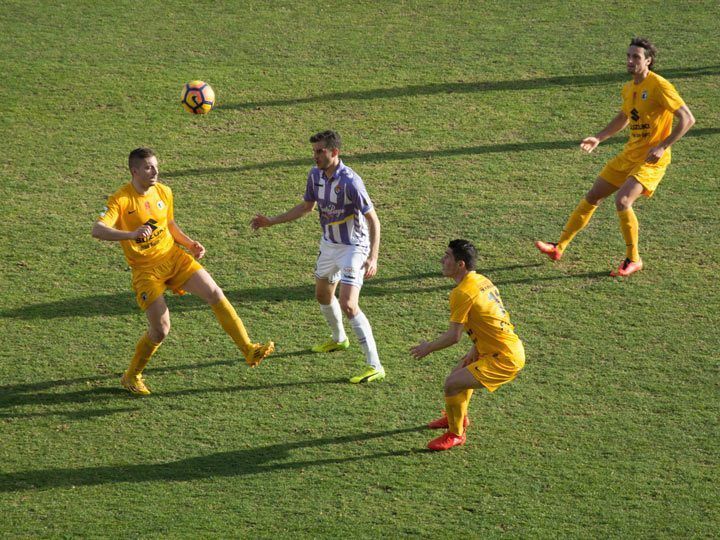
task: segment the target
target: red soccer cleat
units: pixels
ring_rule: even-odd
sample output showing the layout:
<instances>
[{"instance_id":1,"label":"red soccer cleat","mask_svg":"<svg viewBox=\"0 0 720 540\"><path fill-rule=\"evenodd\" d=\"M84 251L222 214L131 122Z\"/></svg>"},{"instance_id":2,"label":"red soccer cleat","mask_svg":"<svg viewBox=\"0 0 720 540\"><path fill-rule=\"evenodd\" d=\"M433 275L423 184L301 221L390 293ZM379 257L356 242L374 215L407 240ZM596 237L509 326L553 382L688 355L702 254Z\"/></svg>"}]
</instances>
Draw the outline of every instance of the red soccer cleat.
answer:
<instances>
[{"instance_id":1,"label":"red soccer cleat","mask_svg":"<svg viewBox=\"0 0 720 540\"><path fill-rule=\"evenodd\" d=\"M456 446L464 445L466 441L466 435L457 435L448 431L439 437L430 441L427 446L431 451L439 451L448 450L453 447Z\"/></svg>"},{"instance_id":2,"label":"red soccer cleat","mask_svg":"<svg viewBox=\"0 0 720 540\"><path fill-rule=\"evenodd\" d=\"M445 411L442 411L442 416L435 420L428 423L427 426L430 429L449 429L449 424L448 419ZM469 426L469 419L466 414L463 421L463 427L466 428Z\"/></svg>"},{"instance_id":3,"label":"red soccer cleat","mask_svg":"<svg viewBox=\"0 0 720 540\"><path fill-rule=\"evenodd\" d=\"M559 260L562 256L562 252L557 248L557 243L552 243L540 241L536 241L535 246L540 252L548 256L551 260L555 261Z\"/></svg>"},{"instance_id":4,"label":"red soccer cleat","mask_svg":"<svg viewBox=\"0 0 720 540\"><path fill-rule=\"evenodd\" d=\"M613 277L626 277L630 275L643 269L643 264L642 260L636 261L632 261L627 257L616 270L611 271L610 275Z\"/></svg>"}]
</instances>

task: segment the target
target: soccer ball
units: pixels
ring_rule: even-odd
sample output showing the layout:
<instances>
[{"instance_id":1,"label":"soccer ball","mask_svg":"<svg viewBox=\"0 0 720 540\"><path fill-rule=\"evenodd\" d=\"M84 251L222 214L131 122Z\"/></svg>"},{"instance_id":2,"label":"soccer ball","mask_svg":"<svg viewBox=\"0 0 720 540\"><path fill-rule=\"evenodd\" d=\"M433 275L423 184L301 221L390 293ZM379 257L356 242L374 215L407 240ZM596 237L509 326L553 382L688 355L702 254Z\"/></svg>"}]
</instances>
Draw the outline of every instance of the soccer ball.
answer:
<instances>
[{"instance_id":1,"label":"soccer ball","mask_svg":"<svg viewBox=\"0 0 720 540\"><path fill-rule=\"evenodd\" d=\"M215 104L215 94L211 86L203 81L194 80L184 84L181 94L181 104L184 109L190 113L195 114L207 114L212 110Z\"/></svg>"}]
</instances>

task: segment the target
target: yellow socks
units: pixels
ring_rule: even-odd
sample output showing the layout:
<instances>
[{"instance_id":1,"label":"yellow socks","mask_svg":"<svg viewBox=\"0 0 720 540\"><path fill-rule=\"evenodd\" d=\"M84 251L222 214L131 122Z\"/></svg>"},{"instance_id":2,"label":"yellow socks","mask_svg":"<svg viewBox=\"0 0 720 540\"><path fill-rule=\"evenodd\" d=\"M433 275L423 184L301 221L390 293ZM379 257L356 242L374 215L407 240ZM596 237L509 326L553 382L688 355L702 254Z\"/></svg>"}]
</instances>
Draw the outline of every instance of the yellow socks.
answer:
<instances>
[{"instance_id":1,"label":"yellow socks","mask_svg":"<svg viewBox=\"0 0 720 540\"><path fill-rule=\"evenodd\" d=\"M576 235L579 232L588 224L593 214L597 208L597 206L590 204L584 197L571 214L563 230L557 245L558 251L563 252L567 246Z\"/></svg>"},{"instance_id":2,"label":"yellow socks","mask_svg":"<svg viewBox=\"0 0 720 540\"><path fill-rule=\"evenodd\" d=\"M464 432L463 422L466 415L470 398L473 392L473 389L468 389L452 396L445 396L447 418L448 418L449 431L457 435L462 435Z\"/></svg>"},{"instance_id":3,"label":"yellow socks","mask_svg":"<svg viewBox=\"0 0 720 540\"><path fill-rule=\"evenodd\" d=\"M632 208L628 208L628 209L617 212L619 218L621 231L626 243L626 258L630 259L632 262L636 262L640 261L639 250L639 225L635 214Z\"/></svg>"},{"instance_id":4,"label":"yellow socks","mask_svg":"<svg viewBox=\"0 0 720 540\"><path fill-rule=\"evenodd\" d=\"M245 353L251 348L251 342L243 323L230 303L224 296L221 301L211 306L212 309L225 332L230 336L241 351Z\"/></svg>"},{"instance_id":5,"label":"yellow socks","mask_svg":"<svg viewBox=\"0 0 720 540\"><path fill-rule=\"evenodd\" d=\"M146 366L152 356L160 346L160 344L153 343L146 332L140 339L137 344L135 354L127 370L129 376L135 376L141 373Z\"/></svg>"}]
</instances>

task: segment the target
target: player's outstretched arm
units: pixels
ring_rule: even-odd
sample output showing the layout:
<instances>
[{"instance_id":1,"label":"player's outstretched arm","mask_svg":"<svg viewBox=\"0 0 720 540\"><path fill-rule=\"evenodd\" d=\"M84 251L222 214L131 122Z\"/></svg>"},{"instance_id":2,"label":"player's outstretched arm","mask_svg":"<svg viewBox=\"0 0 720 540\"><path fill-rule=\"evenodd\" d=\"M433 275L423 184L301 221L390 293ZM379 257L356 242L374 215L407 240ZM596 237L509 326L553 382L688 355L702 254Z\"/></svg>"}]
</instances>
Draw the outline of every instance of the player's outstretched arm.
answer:
<instances>
[{"instance_id":1,"label":"player's outstretched arm","mask_svg":"<svg viewBox=\"0 0 720 540\"><path fill-rule=\"evenodd\" d=\"M113 228L99 221L97 221L93 226L91 234L95 238L108 241L118 241L127 240L144 239L150 236L152 232L151 226L143 225L132 231L125 231Z\"/></svg>"},{"instance_id":2,"label":"player's outstretched arm","mask_svg":"<svg viewBox=\"0 0 720 540\"><path fill-rule=\"evenodd\" d=\"M451 346L459 342L462 336L463 330L463 326L458 323L451 322L448 330L433 341L431 342L424 341L417 345L410 348L411 355L417 359L423 358L431 353Z\"/></svg>"},{"instance_id":3,"label":"player's outstretched arm","mask_svg":"<svg viewBox=\"0 0 720 540\"><path fill-rule=\"evenodd\" d=\"M620 111L610 122L605 128L594 136L584 138L580 145L581 149L588 153L590 153L602 142L612 136L626 127L628 123L628 119L624 112Z\"/></svg>"},{"instance_id":4,"label":"player's outstretched arm","mask_svg":"<svg viewBox=\"0 0 720 540\"><path fill-rule=\"evenodd\" d=\"M168 229L176 243L177 243L189 250L196 259L200 259L205 255L206 251L203 245L187 236L177 224L174 219L168 222Z\"/></svg>"},{"instance_id":5,"label":"player's outstretched arm","mask_svg":"<svg viewBox=\"0 0 720 540\"><path fill-rule=\"evenodd\" d=\"M667 149L685 135L695 123L695 117L687 106L684 105L675 111L674 115L678 120L668 137L658 145L650 149L646 158L646 163L657 163Z\"/></svg>"},{"instance_id":6,"label":"player's outstretched arm","mask_svg":"<svg viewBox=\"0 0 720 540\"><path fill-rule=\"evenodd\" d=\"M296 220L310 213L315 208L315 202L309 201L304 201L283 214L274 217L270 217L260 214L255 215L250 222L251 228L254 230Z\"/></svg>"}]
</instances>

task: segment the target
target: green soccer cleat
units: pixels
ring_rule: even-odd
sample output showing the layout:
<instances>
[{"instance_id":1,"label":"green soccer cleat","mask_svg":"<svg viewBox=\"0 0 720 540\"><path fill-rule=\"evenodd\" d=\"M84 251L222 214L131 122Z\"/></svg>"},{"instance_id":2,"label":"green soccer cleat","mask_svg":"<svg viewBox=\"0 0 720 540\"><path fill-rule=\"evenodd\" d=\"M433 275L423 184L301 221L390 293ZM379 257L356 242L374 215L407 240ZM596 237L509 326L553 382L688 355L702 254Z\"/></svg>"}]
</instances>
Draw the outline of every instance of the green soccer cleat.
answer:
<instances>
[{"instance_id":1,"label":"green soccer cleat","mask_svg":"<svg viewBox=\"0 0 720 540\"><path fill-rule=\"evenodd\" d=\"M323 353L332 352L340 350L345 350L349 348L350 344L348 339L341 342L337 342L330 340L326 342L312 347L310 351L317 353Z\"/></svg>"},{"instance_id":2,"label":"green soccer cleat","mask_svg":"<svg viewBox=\"0 0 720 540\"><path fill-rule=\"evenodd\" d=\"M366 383L374 381L382 381L385 377L385 372L383 368L378 369L370 367L362 373L349 379L349 382L355 384L362 383Z\"/></svg>"}]
</instances>

